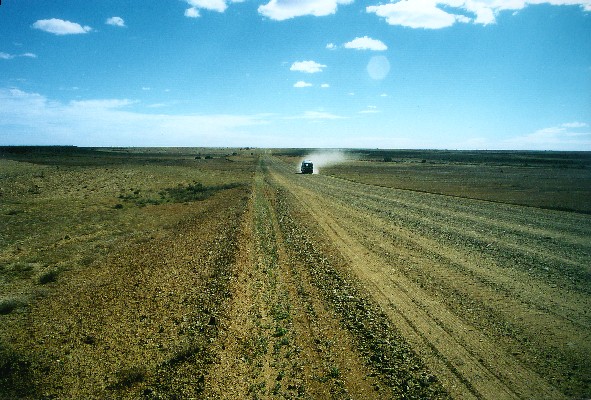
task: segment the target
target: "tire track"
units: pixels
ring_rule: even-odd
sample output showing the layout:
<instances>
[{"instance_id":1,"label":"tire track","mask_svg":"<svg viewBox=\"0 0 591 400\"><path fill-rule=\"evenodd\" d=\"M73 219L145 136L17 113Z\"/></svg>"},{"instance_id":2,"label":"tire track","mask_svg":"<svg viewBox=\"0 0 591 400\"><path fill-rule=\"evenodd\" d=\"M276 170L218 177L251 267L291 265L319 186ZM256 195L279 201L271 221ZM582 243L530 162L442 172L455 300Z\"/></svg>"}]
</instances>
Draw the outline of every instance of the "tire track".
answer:
<instances>
[{"instance_id":1,"label":"tire track","mask_svg":"<svg viewBox=\"0 0 591 400\"><path fill-rule=\"evenodd\" d=\"M537 236L532 239L533 233L526 231L510 236L505 229L489 229L486 225L497 225L495 221L486 218L478 224L479 215L486 207L474 207L474 204L498 206L492 203L477 201L472 205L473 217L466 222L453 212L447 216L445 210L453 205L447 202L427 208L401 197L383 194L379 196L365 191L354 191L349 186L342 191L337 184L331 184L334 179L315 179L313 191L321 192L323 198L332 198L332 203L354 208L364 213L359 222L371 215L375 221L384 221L391 231L395 225L400 229L411 227L415 237L430 238L432 243L429 247L452 254L446 257L458 262L480 281L500 288L543 312L550 312L581 327L591 327L591 317L588 312L589 274L584 270L591 257L591 240L571 237L572 241L583 242L585 246L569 247L569 241L561 246L569 251L561 250L562 255L556 257L557 249L551 248ZM553 226L552 233L559 236L558 230ZM503 213L499 212L498 220L503 220ZM531 274L537 275L538 279L532 281ZM459 254L455 249L462 249ZM359 187L367 189L364 184ZM585 225L579 221L578 226ZM466 259L471 262L460 262Z\"/></svg>"},{"instance_id":2,"label":"tire track","mask_svg":"<svg viewBox=\"0 0 591 400\"><path fill-rule=\"evenodd\" d=\"M220 323L220 329L224 331L220 342L216 344L216 367L210 369L204 394L205 398L232 399L288 398L299 399L322 398L342 399L383 397L392 398L392 393L365 364L355 348L353 340L328 309L311 283L301 256L294 252L284 238L280 228L275 192L266 181L266 173L261 166L254 179L254 187L249 204L248 213L242 224L236 279L231 288L233 300L227 315Z\"/></svg>"},{"instance_id":3,"label":"tire track","mask_svg":"<svg viewBox=\"0 0 591 400\"><path fill-rule=\"evenodd\" d=\"M354 271L362 280L374 288L374 295L408 338L422 353L430 366L447 383L446 387L455 397L463 397L470 393L475 397L490 398L562 398L561 393L530 369L525 367L513 356L509 354L495 341L448 309L443 302L421 288L397 268L390 265L390 259L384 257L363 242L363 235L371 236L370 240L379 243L382 237L374 232L380 229L380 215L370 208L357 205L361 202L388 201L387 196L373 200L366 185L359 185L356 191L349 185L344 193L337 184L329 185L330 178L315 177L313 184L318 184L318 189L307 180L302 185L290 171L288 176L282 164L275 164L274 178L300 200L302 207L309 211L331 239L335 242L349 260ZM441 247L441 243L431 242L420 234L413 239L420 250L419 257ZM412 238L407 232L398 233L398 237ZM452 253L447 258L462 257L461 253ZM360 221L365 221L367 229L359 228ZM390 251L397 251L396 247L385 247ZM413 252L406 252L406 257L413 257ZM425 264L425 259L418 262Z\"/></svg>"}]
</instances>

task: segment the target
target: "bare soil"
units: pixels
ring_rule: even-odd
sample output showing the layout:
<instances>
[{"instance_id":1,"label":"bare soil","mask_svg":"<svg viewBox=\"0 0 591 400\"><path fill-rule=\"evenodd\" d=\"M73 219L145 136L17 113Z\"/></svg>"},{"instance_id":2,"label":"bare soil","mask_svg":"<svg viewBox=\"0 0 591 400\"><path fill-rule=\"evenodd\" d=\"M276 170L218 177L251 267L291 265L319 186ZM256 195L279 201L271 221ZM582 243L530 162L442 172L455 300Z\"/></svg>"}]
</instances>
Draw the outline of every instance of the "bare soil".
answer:
<instances>
[{"instance_id":1,"label":"bare soil","mask_svg":"<svg viewBox=\"0 0 591 400\"><path fill-rule=\"evenodd\" d=\"M331 399L440 398L587 398L591 396L591 292L591 214L462 197L351 180L359 164L342 165L339 176L294 174L293 157L274 157L267 151L188 150L76 152L68 148L65 155L48 152L13 154L1 158L1 233L0 398L134 398L155 399L188 398L226 399L247 398Z\"/></svg>"}]
</instances>

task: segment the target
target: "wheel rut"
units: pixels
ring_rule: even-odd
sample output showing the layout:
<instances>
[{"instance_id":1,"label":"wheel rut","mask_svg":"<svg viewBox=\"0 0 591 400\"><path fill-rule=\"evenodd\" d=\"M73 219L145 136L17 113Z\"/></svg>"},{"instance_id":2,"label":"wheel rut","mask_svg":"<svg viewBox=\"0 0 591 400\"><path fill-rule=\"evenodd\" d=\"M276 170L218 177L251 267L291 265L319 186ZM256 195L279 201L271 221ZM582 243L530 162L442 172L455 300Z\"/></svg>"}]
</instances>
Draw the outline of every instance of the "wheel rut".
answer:
<instances>
[{"instance_id":1,"label":"wheel rut","mask_svg":"<svg viewBox=\"0 0 591 400\"><path fill-rule=\"evenodd\" d=\"M205 393L208 398L232 399L237 398L327 398L340 399L363 398L392 398L393 394L374 371L368 368L357 350L354 338L341 326L338 317L322 299L313 283L307 266L301 254L291 248L280 227L285 216L278 214L278 202L276 190L265 180L269 177L261 165L256 177L246 216L242 223L236 278L230 286L232 297L227 316L220 322L221 335L213 350L217 355L215 363L209 371Z\"/></svg>"},{"instance_id":2,"label":"wheel rut","mask_svg":"<svg viewBox=\"0 0 591 400\"><path fill-rule=\"evenodd\" d=\"M403 226L392 227L372 208L373 204L397 201L382 194L378 200L370 193L367 185L347 185L348 194L340 192L337 184L331 185L330 178L312 177L320 189L290 172L278 161L273 161L273 179L299 201L299 206L308 212L328 238L348 261L351 271L366 285L368 293L378 302L395 325L441 381L453 397L464 398L561 398L565 396L533 369L527 367L523 362L528 357L516 357L503 340L480 325L476 325L438 296L450 293L438 293L425 287L423 282L412 278L414 273L428 275L435 279L458 279L449 286L457 290L452 296L471 298L476 305L494 301L490 308L496 312L506 305L508 312L522 307L516 318L525 318L531 310L531 304L516 302L489 285L464 274L466 270L482 274L474 259L438 241L431 241L423 234L413 234ZM583 345L588 335L574 333L570 337ZM452 259L460 259L461 268L456 273L452 269ZM452 220L458 216L457 211L445 217ZM551 314L541 312L544 318L554 318ZM487 282L495 282L498 278L491 275ZM443 209L438 209L438 214L444 214ZM569 323L562 319L561 326ZM361 206L365 201L370 207Z\"/></svg>"}]
</instances>

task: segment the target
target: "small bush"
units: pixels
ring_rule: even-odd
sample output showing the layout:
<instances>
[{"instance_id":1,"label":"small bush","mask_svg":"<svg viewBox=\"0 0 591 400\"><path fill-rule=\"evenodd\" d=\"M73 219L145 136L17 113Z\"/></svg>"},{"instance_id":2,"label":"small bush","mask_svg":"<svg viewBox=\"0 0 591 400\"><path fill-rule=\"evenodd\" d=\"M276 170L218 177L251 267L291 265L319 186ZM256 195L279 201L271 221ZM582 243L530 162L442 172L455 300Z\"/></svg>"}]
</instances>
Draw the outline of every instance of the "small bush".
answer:
<instances>
[{"instance_id":1,"label":"small bush","mask_svg":"<svg viewBox=\"0 0 591 400\"><path fill-rule=\"evenodd\" d=\"M9 314L14 310L22 305L22 302L15 298L6 298L0 300L0 314L3 315Z\"/></svg>"},{"instance_id":2,"label":"small bush","mask_svg":"<svg viewBox=\"0 0 591 400\"><path fill-rule=\"evenodd\" d=\"M59 271L56 269L51 269L49 270L44 272L39 275L38 279L38 283L42 285L54 282L56 281L59 274Z\"/></svg>"},{"instance_id":3,"label":"small bush","mask_svg":"<svg viewBox=\"0 0 591 400\"><path fill-rule=\"evenodd\" d=\"M150 197L146 194L141 195L139 190L134 191L133 194L123 194L119 195L119 199L129 202L133 202L137 206L142 207L148 205L158 205L168 203L184 203L204 200L219 191L238 187L241 184L232 184L213 186L206 186L197 182L185 186L181 185L173 188L167 188L158 192L159 199L155 197ZM115 206L115 208L121 208L122 206Z\"/></svg>"},{"instance_id":4,"label":"small bush","mask_svg":"<svg viewBox=\"0 0 591 400\"><path fill-rule=\"evenodd\" d=\"M273 335L275 337L281 337L287 334L288 332L289 331L285 328L278 326L276 326L275 329L275 331Z\"/></svg>"},{"instance_id":5,"label":"small bush","mask_svg":"<svg viewBox=\"0 0 591 400\"><path fill-rule=\"evenodd\" d=\"M30 368L31 362L13 349L0 342L0 398L5 399L32 398L40 398L36 392Z\"/></svg>"},{"instance_id":6,"label":"small bush","mask_svg":"<svg viewBox=\"0 0 591 400\"><path fill-rule=\"evenodd\" d=\"M340 377L340 371L338 367L334 366L333 365L330 369L329 373L329 377L334 378L336 378L335 379Z\"/></svg>"},{"instance_id":7,"label":"small bush","mask_svg":"<svg viewBox=\"0 0 591 400\"><path fill-rule=\"evenodd\" d=\"M122 370L117 373L117 387L130 387L137 383L144 381L148 370L143 366L136 366L128 368Z\"/></svg>"}]
</instances>

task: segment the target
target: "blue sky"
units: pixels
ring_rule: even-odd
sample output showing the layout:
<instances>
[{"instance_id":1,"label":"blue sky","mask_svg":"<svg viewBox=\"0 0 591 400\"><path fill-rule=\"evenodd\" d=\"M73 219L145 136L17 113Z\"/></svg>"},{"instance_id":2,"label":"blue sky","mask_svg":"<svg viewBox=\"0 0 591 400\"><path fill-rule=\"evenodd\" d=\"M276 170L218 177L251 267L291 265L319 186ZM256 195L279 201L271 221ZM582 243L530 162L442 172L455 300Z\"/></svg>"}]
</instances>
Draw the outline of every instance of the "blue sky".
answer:
<instances>
[{"instance_id":1,"label":"blue sky","mask_svg":"<svg viewBox=\"0 0 591 400\"><path fill-rule=\"evenodd\" d=\"M218 146L372 148L591 150L591 0L406 0L389 2L384 0L118 0L3 0L0 6L0 145L61 144L84 146Z\"/></svg>"}]
</instances>

